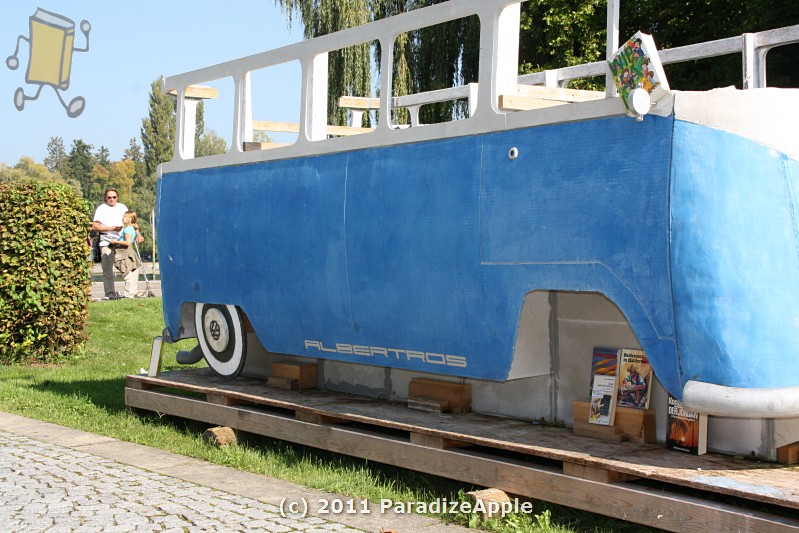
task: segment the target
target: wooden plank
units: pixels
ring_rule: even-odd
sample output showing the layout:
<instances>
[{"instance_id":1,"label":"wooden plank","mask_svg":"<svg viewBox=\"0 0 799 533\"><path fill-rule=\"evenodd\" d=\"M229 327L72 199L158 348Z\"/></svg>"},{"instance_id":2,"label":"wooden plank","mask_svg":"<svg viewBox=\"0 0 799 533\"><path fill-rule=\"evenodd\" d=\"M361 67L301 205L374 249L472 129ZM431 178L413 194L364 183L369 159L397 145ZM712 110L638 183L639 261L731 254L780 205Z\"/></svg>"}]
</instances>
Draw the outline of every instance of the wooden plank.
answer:
<instances>
[{"instance_id":1,"label":"wooden plank","mask_svg":"<svg viewBox=\"0 0 799 533\"><path fill-rule=\"evenodd\" d=\"M437 449L448 449L469 446L469 443L444 438L436 436L412 432L410 435L410 443Z\"/></svg>"},{"instance_id":2,"label":"wooden plank","mask_svg":"<svg viewBox=\"0 0 799 533\"><path fill-rule=\"evenodd\" d=\"M263 142L250 142L248 141L243 143L243 151L253 151L269 149L279 148L292 145L292 143Z\"/></svg>"},{"instance_id":3,"label":"wooden plank","mask_svg":"<svg viewBox=\"0 0 799 533\"><path fill-rule=\"evenodd\" d=\"M126 378L126 387L127 387L139 390L144 390L153 388L153 385L148 383L130 379L131 378Z\"/></svg>"},{"instance_id":4,"label":"wooden plank","mask_svg":"<svg viewBox=\"0 0 799 533\"><path fill-rule=\"evenodd\" d=\"M799 463L799 442L787 445L777 448L778 461L783 464L793 465Z\"/></svg>"},{"instance_id":5,"label":"wooden plank","mask_svg":"<svg viewBox=\"0 0 799 533\"><path fill-rule=\"evenodd\" d=\"M224 426L357 457L498 489L514 494L547 501L671 531L689 532L742 530L768 533L792 531L799 532L799 520L773 516L717 502L707 503L697 498L623 483L605 484L566 475L547 468L521 464L461 451L441 450L419 446L386 436L378 436L339 426L320 426L265 412L249 407L236 407L215 405L192 398L126 388L125 399L128 406Z\"/></svg>"},{"instance_id":6,"label":"wooden plank","mask_svg":"<svg viewBox=\"0 0 799 533\"><path fill-rule=\"evenodd\" d=\"M234 405L239 405L243 403L240 399L232 398L224 394L213 392L209 392L206 396L207 401L214 404L231 406Z\"/></svg>"},{"instance_id":7,"label":"wooden plank","mask_svg":"<svg viewBox=\"0 0 799 533\"><path fill-rule=\"evenodd\" d=\"M347 96L343 96L338 98L338 106L342 108L348 108L366 110L375 109L379 109L380 105L380 98Z\"/></svg>"},{"instance_id":8,"label":"wooden plank","mask_svg":"<svg viewBox=\"0 0 799 533\"><path fill-rule=\"evenodd\" d=\"M545 108L557 106L566 104L567 102L551 100L547 100L539 98L515 95L500 95L498 105L501 110L520 111Z\"/></svg>"},{"instance_id":9,"label":"wooden plank","mask_svg":"<svg viewBox=\"0 0 799 533\"><path fill-rule=\"evenodd\" d=\"M625 407L617 407L614 422L615 433L623 433L627 435L629 441L640 443L652 443L656 441L656 413L654 409L643 410ZM575 433L590 436L589 433L596 434L599 439L603 433L602 428L610 427L595 424L585 425L577 422L588 422L589 402L573 401L573 412ZM611 433L607 429L605 433Z\"/></svg>"},{"instance_id":10,"label":"wooden plank","mask_svg":"<svg viewBox=\"0 0 799 533\"><path fill-rule=\"evenodd\" d=\"M409 398L406 405L410 408L428 412L447 412L450 408L450 403L446 400L436 400L424 398Z\"/></svg>"},{"instance_id":11,"label":"wooden plank","mask_svg":"<svg viewBox=\"0 0 799 533\"><path fill-rule=\"evenodd\" d=\"M314 424L338 424L345 422L341 419L318 414L301 411L295 411L295 419L301 421Z\"/></svg>"},{"instance_id":12,"label":"wooden plank","mask_svg":"<svg viewBox=\"0 0 799 533\"><path fill-rule=\"evenodd\" d=\"M206 86L194 85L187 87L184 94L186 98L203 99L216 99L218 96L218 90L212 87ZM177 92L175 89L168 91L168 94L175 96Z\"/></svg>"},{"instance_id":13,"label":"wooden plank","mask_svg":"<svg viewBox=\"0 0 799 533\"><path fill-rule=\"evenodd\" d=\"M527 97L538 98L548 100L567 102L580 102L597 100L606 98L605 91L593 91L553 87L519 84L517 87L517 95Z\"/></svg>"},{"instance_id":14,"label":"wooden plank","mask_svg":"<svg viewBox=\"0 0 799 533\"><path fill-rule=\"evenodd\" d=\"M575 435L599 439L607 441L618 442L622 442L629 441L629 435L621 428L617 426L608 426L593 424L577 420L573 424L573 431Z\"/></svg>"},{"instance_id":15,"label":"wooden plank","mask_svg":"<svg viewBox=\"0 0 799 533\"><path fill-rule=\"evenodd\" d=\"M344 136L357 135L371 132L375 130L375 128L370 128L351 126L343 126L327 125L327 135Z\"/></svg>"},{"instance_id":16,"label":"wooden plank","mask_svg":"<svg viewBox=\"0 0 799 533\"><path fill-rule=\"evenodd\" d=\"M253 122L253 130L274 132L279 133L299 133L300 130L299 123L272 121L262 121L258 120ZM349 126L345 126L327 125L327 135L344 136L355 135L367 133L374 131L374 128L369 128Z\"/></svg>"},{"instance_id":17,"label":"wooden plank","mask_svg":"<svg viewBox=\"0 0 799 533\"><path fill-rule=\"evenodd\" d=\"M271 377L278 378L284 378L297 381L299 389L309 389L317 387L317 363L311 363L275 362L271 364Z\"/></svg>"},{"instance_id":18,"label":"wooden plank","mask_svg":"<svg viewBox=\"0 0 799 533\"><path fill-rule=\"evenodd\" d=\"M410 432L419 432L486 447L621 472L656 481L743 498L751 501L768 503L799 510L799 470L781 465L714 453L699 456L672 453L662 445L608 442L574 435L571 429L473 413L436 416L407 408L406 403L323 390L285 391L264 387L264 380L241 376L233 380L225 380L213 374L206 368L171 370L157 377L130 375L128 381L145 382L153 386L204 394L213 389L224 390L227 395L241 399L251 404L260 404L294 411L299 410L340 418L344 420Z\"/></svg>"},{"instance_id":19,"label":"wooden plank","mask_svg":"<svg viewBox=\"0 0 799 533\"><path fill-rule=\"evenodd\" d=\"M417 400L423 401L430 400L441 402L442 412L446 409L447 412L460 413L470 412L472 393L470 384L464 384L419 378L412 378L408 387L408 401Z\"/></svg>"},{"instance_id":20,"label":"wooden plank","mask_svg":"<svg viewBox=\"0 0 799 533\"><path fill-rule=\"evenodd\" d=\"M268 377L266 382L267 386L272 387L283 390L299 390L300 388L299 380L286 377L274 376Z\"/></svg>"},{"instance_id":21,"label":"wooden plank","mask_svg":"<svg viewBox=\"0 0 799 533\"><path fill-rule=\"evenodd\" d=\"M563 473L568 475L603 483L613 483L623 481L628 481L640 478L639 477L610 470L565 462L563 465Z\"/></svg>"}]
</instances>

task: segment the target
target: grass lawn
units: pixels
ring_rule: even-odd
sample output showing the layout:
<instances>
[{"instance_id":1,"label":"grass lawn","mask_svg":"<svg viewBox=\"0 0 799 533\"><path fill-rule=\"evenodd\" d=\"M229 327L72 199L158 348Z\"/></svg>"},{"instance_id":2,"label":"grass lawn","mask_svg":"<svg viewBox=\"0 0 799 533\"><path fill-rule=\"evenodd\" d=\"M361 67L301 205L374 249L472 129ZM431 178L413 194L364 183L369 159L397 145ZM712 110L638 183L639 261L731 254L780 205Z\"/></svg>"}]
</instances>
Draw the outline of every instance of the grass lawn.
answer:
<instances>
[{"instance_id":1,"label":"grass lawn","mask_svg":"<svg viewBox=\"0 0 799 533\"><path fill-rule=\"evenodd\" d=\"M0 366L0 410L157 448L227 466L291 481L307 486L353 497L375 499L390 498L396 501L432 501L437 498L464 499L464 492L474 488L467 485L402 469L381 465L254 435L240 434L238 445L221 449L205 444L200 436L209 425L132 410L124 405L124 378L148 367L151 341L164 329L160 298L143 299L96 302L90 304L89 340L84 352L57 364ZM482 528L501 532L648 531L644 527L538 502L535 515L512 516L491 524L478 524ZM174 355L179 349L191 349L195 341L182 341L174 345L165 345L162 371L177 368ZM477 516L447 516L441 518L478 526Z\"/></svg>"}]
</instances>

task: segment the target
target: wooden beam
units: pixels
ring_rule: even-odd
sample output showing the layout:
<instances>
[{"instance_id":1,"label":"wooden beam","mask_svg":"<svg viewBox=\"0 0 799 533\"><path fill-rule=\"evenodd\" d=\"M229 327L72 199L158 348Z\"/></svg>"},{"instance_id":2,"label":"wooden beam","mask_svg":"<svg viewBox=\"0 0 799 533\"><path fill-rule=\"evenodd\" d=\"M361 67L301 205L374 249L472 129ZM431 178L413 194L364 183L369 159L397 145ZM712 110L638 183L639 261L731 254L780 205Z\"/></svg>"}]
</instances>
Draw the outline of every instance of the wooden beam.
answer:
<instances>
[{"instance_id":1,"label":"wooden beam","mask_svg":"<svg viewBox=\"0 0 799 533\"><path fill-rule=\"evenodd\" d=\"M574 433L586 436L594 436L601 438L601 433L612 433L625 434L630 441L640 443L652 443L656 441L656 411L652 409L643 410L625 407L616 408L614 426L606 426L588 423L589 403L583 401L575 400L573 403ZM619 440L610 435L607 440Z\"/></svg>"},{"instance_id":2,"label":"wooden beam","mask_svg":"<svg viewBox=\"0 0 799 533\"><path fill-rule=\"evenodd\" d=\"M285 377L273 376L268 377L266 382L267 386L277 388L283 390L299 390L300 388L299 380Z\"/></svg>"},{"instance_id":3,"label":"wooden beam","mask_svg":"<svg viewBox=\"0 0 799 533\"><path fill-rule=\"evenodd\" d=\"M253 408L215 405L191 397L125 388L125 402L128 406L228 427L274 438L449 478L487 487L494 487L512 494L546 501L671 531L687 532L740 530L768 533L799 532L799 519L777 516L720 502L707 502L694 497L627 483L606 484L566 475L547 467L515 462L462 451L443 450L411 444L403 440L340 426L310 424Z\"/></svg>"},{"instance_id":4,"label":"wooden beam","mask_svg":"<svg viewBox=\"0 0 799 533\"><path fill-rule=\"evenodd\" d=\"M204 99L216 99L218 96L218 90L212 87L204 86L194 85L186 88L185 93L185 98ZM171 90L167 93L176 97L177 91L175 90Z\"/></svg>"},{"instance_id":5,"label":"wooden beam","mask_svg":"<svg viewBox=\"0 0 799 533\"><path fill-rule=\"evenodd\" d=\"M594 91L552 87L519 84L517 87L517 96L521 96L545 99L550 100L568 102L578 102L598 100L606 98L606 94L601 91Z\"/></svg>"},{"instance_id":6,"label":"wooden beam","mask_svg":"<svg viewBox=\"0 0 799 533\"><path fill-rule=\"evenodd\" d=\"M130 379L130 377L126 377L126 387L142 390L146 390L156 388L163 388L163 385L156 385L146 382Z\"/></svg>"},{"instance_id":7,"label":"wooden beam","mask_svg":"<svg viewBox=\"0 0 799 533\"><path fill-rule=\"evenodd\" d=\"M409 406L411 406L413 400L430 401L439 402L439 409L443 412L463 413L471 411L471 404L472 394L471 385L444 381L433 380L422 378L412 378L408 387L408 398Z\"/></svg>"},{"instance_id":8,"label":"wooden beam","mask_svg":"<svg viewBox=\"0 0 799 533\"><path fill-rule=\"evenodd\" d=\"M243 151L253 151L277 148L289 146L293 143L260 142L243 142Z\"/></svg>"},{"instance_id":9,"label":"wooden beam","mask_svg":"<svg viewBox=\"0 0 799 533\"><path fill-rule=\"evenodd\" d=\"M320 414L303 411L295 411L295 419L300 421L319 425L330 424L338 424L345 423L348 421Z\"/></svg>"},{"instance_id":10,"label":"wooden beam","mask_svg":"<svg viewBox=\"0 0 799 533\"><path fill-rule=\"evenodd\" d=\"M252 124L253 130L275 132L298 133L300 129L298 123L274 121L269 121L253 120Z\"/></svg>"},{"instance_id":11,"label":"wooden beam","mask_svg":"<svg viewBox=\"0 0 799 533\"><path fill-rule=\"evenodd\" d=\"M298 123L274 121L267 121L253 120L253 130L286 133L299 133L300 128ZM374 131L374 128L369 128L345 126L341 126L327 125L327 134L339 136L357 135Z\"/></svg>"},{"instance_id":12,"label":"wooden beam","mask_svg":"<svg viewBox=\"0 0 799 533\"><path fill-rule=\"evenodd\" d=\"M363 110L372 109L379 109L380 102L380 98L366 97L343 96L338 98L338 106L342 108L363 109Z\"/></svg>"},{"instance_id":13,"label":"wooden beam","mask_svg":"<svg viewBox=\"0 0 799 533\"><path fill-rule=\"evenodd\" d=\"M777 448L778 461L783 464L793 465L799 463L799 442L794 443Z\"/></svg>"},{"instance_id":14,"label":"wooden beam","mask_svg":"<svg viewBox=\"0 0 799 533\"><path fill-rule=\"evenodd\" d=\"M339 126L327 125L327 131L328 135L344 136L357 135L374 131L374 128L369 128L349 126Z\"/></svg>"},{"instance_id":15,"label":"wooden beam","mask_svg":"<svg viewBox=\"0 0 799 533\"><path fill-rule=\"evenodd\" d=\"M603 483L613 483L623 481L628 481L638 479L640 477L605 469L572 463L563 462L563 474Z\"/></svg>"},{"instance_id":16,"label":"wooden beam","mask_svg":"<svg viewBox=\"0 0 799 533\"><path fill-rule=\"evenodd\" d=\"M412 432L410 434L410 443L418 445L438 449L446 449L470 446L470 444L466 442L443 438L436 436Z\"/></svg>"},{"instance_id":17,"label":"wooden beam","mask_svg":"<svg viewBox=\"0 0 799 533\"><path fill-rule=\"evenodd\" d=\"M520 111L545 108L557 106L566 104L567 102L552 100L547 100L535 97L514 95L500 95L498 104L500 109L514 111Z\"/></svg>"},{"instance_id":18,"label":"wooden beam","mask_svg":"<svg viewBox=\"0 0 799 533\"><path fill-rule=\"evenodd\" d=\"M799 510L799 495L796 491L796 470L767 463L711 453L700 456L672 452L661 446L606 442L572 435L572 428L536 427L528 422L481 415L432 416L428 413L408 409L400 403L324 391L285 391L265 387L262 378L239 377L235 380L227 380L215 375L207 368L171 370L160 376L129 375L128 382L144 382L176 394L197 393L201 398L210 392L219 392L244 401L249 405L292 411L305 410L369 426L392 428L406 433L418 432L489 448L611 470L642 477L654 483L687 487L708 493L724 494L752 502L761 502Z\"/></svg>"},{"instance_id":19,"label":"wooden beam","mask_svg":"<svg viewBox=\"0 0 799 533\"><path fill-rule=\"evenodd\" d=\"M208 402L213 404L230 406L235 405L239 405L245 402L241 400L217 393L213 393L209 392L206 396Z\"/></svg>"},{"instance_id":20,"label":"wooden beam","mask_svg":"<svg viewBox=\"0 0 799 533\"><path fill-rule=\"evenodd\" d=\"M299 389L305 389L316 388L317 384L317 363L276 362L271 363L271 374L270 378L284 378L292 381L296 381Z\"/></svg>"}]
</instances>

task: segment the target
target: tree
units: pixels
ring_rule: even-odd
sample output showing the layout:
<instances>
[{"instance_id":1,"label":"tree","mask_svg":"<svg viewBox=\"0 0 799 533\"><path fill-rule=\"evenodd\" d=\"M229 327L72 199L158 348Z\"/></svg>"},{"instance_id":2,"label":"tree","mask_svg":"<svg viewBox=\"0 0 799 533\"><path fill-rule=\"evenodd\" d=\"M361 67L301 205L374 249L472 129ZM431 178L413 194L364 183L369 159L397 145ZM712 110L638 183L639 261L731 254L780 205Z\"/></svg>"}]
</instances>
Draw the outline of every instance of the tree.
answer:
<instances>
[{"instance_id":1,"label":"tree","mask_svg":"<svg viewBox=\"0 0 799 533\"><path fill-rule=\"evenodd\" d=\"M94 200L103 198L104 191L111 185L109 181L109 169L95 161L90 173L90 178L89 193L83 197L92 200Z\"/></svg>"},{"instance_id":2,"label":"tree","mask_svg":"<svg viewBox=\"0 0 799 533\"><path fill-rule=\"evenodd\" d=\"M607 1L603 0L531 0L522 5L521 27L519 51L521 74L563 67L588 62L598 61L605 58Z\"/></svg>"},{"instance_id":3,"label":"tree","mask_svg":"<svg viewBox=\"0 0 799 533\"><path fill-rule=\"evenodd\" d=\"M132 137L129 142L129 146L123 153L123 160L127 159L131 160L135 163L143 162L143 156L141 147L139 146L136 138Z\"/></svg>"},{"instance_id":4,"label":"tree","mask_svg":"<svg viewBox=\"0 0 799 533\"><path fill-rule=\"evenodd\" d=\"M32 158L23 156L15 166L9 167L4 164L0 164L0 183L5 182L5 183L23 180L24 179L32 179L41 182L54 182L63 183L66 181L59 175L49 170L45 165L36 163Z\"/></svg>"},{"instance_id":5,"label":"tree","mask_svg":"<svg viewBox=\"0 0 799 533\"><path fill-rule=\"evenodd\" d=\"M95 159L97 163L107 168L111 163L110 158L110 153L108 148L102 145L95 155Z\"/></svg>"},{"instance_id":6,"label":"tree","mask_svg":"<svg viewBox=\"0 0 799 533\"><path fill-rule=\"evenodd\" d=\"M132 160L123 160L117 162L111 163L107 169L108 171L107 177L108 185L117 188L122 198L126 199L130 199L134 188L135 164Z\"/></svg>"},{"instance_id":7,"label":"tree","mask_svg":"<svg viewBox=\"0 0 799 533\"><path fill-rule=\"evenodd\" d=\"M134 136L130 141L129 147L123 153L123 161L128 160L132 161L134 164L134 174L133 178L135 187L150 187L154 189L155 183L154 181L149 179L146 170L142 151Z\"/></svg>"},{"instance_id":8,"label":"tree","mask_svg":"<svg viewBox=\"0 0 799 533\"><path fill-rule=\"evenodd\" d=\"M75 139L73 143L70 153L67 160L67 177L79 183L81 192L84 198L90 198L92 178L92 172L95 162L94 157L91 152L93 147L85 142L81 139Z\"/></svg>"},{"instance_id":9,"label":"tree","mask_svg":"<svg viewBox=\"0 0 799 533\"><path fill-rule=\"evenodd\" d=\"M196 157L201 157L211 155L222 154L227 151L226 140L217 135L215 131L211 130L206 130L198 142L195 147L195 153Z\"/></svg>"},{"instance_id":10,"label":"tree","mask_svg":"<svg viewBox=\"0 0 799 533\"><path fill-rule=\"evenodd\" d=\"M131 209L137 212L139 218L138 222L140 232L147 238L140 246L140 251L143 253L152 251L151 233L150 214L155 209L155 176L146 174L143 153L135 137L130 139L129 148L124 151L123 158L118 169L112 169L112 177L117 170L125 176L130 176L133 182L131 196L126 201L126 205Z\"/></svg>"},{"instance_id":11,"label":"tree","mask_svg":"<svg viewBox=\"0 0 799 533\"><path fill-rule=\"evenodd\" d=\"M742 2L731 0L707 0L703 2L686 2L682 0L661 0L632 3L625 9L620 21L620 32L623 38L641 30L652 34L659 49L669 48L740 35L746 32L755 32L799 23L799 4L794 0L765 0ZM666 65L666 74L671 87L684 90L706 90L716 87L732 85L742 88L741 56L733 54L701 61ZM789 86L796 87L799 83L799 71L796 67L796 45L774 49L769 53L767 81L769 86Z\"/></svg>"},{"instance_id":12,"label":"tree","mask_svg":"<svg viewBox=\"0 0 799 533\"><path fill-rule=\"evenodd\" d=\"M195 147L199 145L202 137L205 133L204 112L204 101L200 100L196 107L195 130ZM196 158L200 155L195 154Z\"/></svg>"},{"instance_id":13,"label":"tree","mask_svg":"<svg viewBox=\"0 0 799 533\"><path fill-rule=\"evenodd\" d=\"M640 30L653 34L659 48L664 49L770 29L799 23L799 3L794 0L756 0L745 2L734 0L707 0L703 2L688 2L684 0L644 0L640 2L623 2L620 24L620 33L622 40ZM602 0L530 0L522 4L519 58L520 74L602 60L605 56L606 38L606 2ZM395 96L467 83L476 79L478 64L478 24L474 16L400 35L395 46L393 73L393 92ZM438 3L443 0L372 0L367 3L363 0L275 0L282 8L290 25L297 19L303 24L306 38L344 29L352 25L391 16ZM703 61L698 69L696 62L668 65L666 74L673 88L702 90L733 84L741 86L740 55L729 55ZM775 49L769 52L767 80L770 86L796 87L799 83L799 72L794 61L799 44ZM359 94L346 91L360 75L360 70L351 72L334 67L331 54L330 82L331 94ZM464 109L449 105L423 106L423 122L452 119L451 114L462 113ZM571 85L597 89L604 84L603 80L579 80ZM367 59L352 57L360 63L359 68L367 68ZM379 50L375 50L376 64L380 69Z\"/></svg>"},{"instance_id":14,"label":"tree","mask_svg":"<svg viewBox=\"0 0 799 533\"><path fill-rule=\"evenodd\" d=\"M479 55L479 20L475 15L463 19L458 19L400 34L395 42L392 72L392 91L395 96L441 89L477 82ZM420 120L424 123L448 121L458 116L464 116L468 110L466 101L454 102L442 102L423 106L420 111ZM403 2L376 0L372 4L372 19L377 20L439 3L445 0L407 0ZM407 113L403 111L396 113L395 120L400 123L408 123ZM375 61L379 71L380 67L379 50L375 50Z\"/></svg>"},{"instance_id":15,"label":"tree","mask_svg":"<svg viewBox=\"0 0 799 533\"><path fill-rule=\"evenodd\" d=\"M289 25L297 15L304 27L304 37L308 39L364 24L370 21L369 0L276 0L286 15ZM355 96L371 96L371 78L370 43L362 44L331 52L328 59L328 119L332 125L346 125L346 112L338 108L337 101L338 96L348 95Z\"/></svg>"},{"instance_id":16,"label":"tree","mask_svg":"<svg viewBox=\"0 0 799 533\"><path fill-rule=\"evenodd\" d=\"M63 139L60 137L51 137L47 147L48 154L44 161L45 166L53 173L57 173L64 177L67 172L67 159L68 157L65 148Z\"/></svg>"},{"instance_id":17,"label":"tree","mask_svg":"<svg viewBox=\"0 0 799 533\"><path fill-rule=\"evenodd\" d=\"M394 47L394 59L392 69L392 91L394 96L444 88L476 81L479 49L479 23L477 17L472 16L399 35ZM305 37L311 38L438 3L445 0L341 0L276 0L283 10L290 25L297 17L303 25ZM340 95L369 96L371 89L371 68L370 43L364 44L329 53L329 80L328 114L331 124L344 124L346 119L345 112L337 108L336 101ZM465 103L445 102L422 107L420 119L426 123L451 120L453 116L465 113ZM402 123L408 120L407 112L399 111L393 120ZM381 69L379 45L373 50L377 69Z\"/></svg>"},{"instance_id":18,"label":"tree","mask_svg":"<svg viewBox=\"0 0 799 533\"><path fill-rule=\"evenodd\" d=\"M162 92L160 88L161 78L151 83L151 92L149 98L149 113L147 118L142 119L141 137L144 151L145 174L149 176L155 175L158 164L171 160L174 152L176 111L176 101L170 96Z\"/></svg>"}]
</instances>

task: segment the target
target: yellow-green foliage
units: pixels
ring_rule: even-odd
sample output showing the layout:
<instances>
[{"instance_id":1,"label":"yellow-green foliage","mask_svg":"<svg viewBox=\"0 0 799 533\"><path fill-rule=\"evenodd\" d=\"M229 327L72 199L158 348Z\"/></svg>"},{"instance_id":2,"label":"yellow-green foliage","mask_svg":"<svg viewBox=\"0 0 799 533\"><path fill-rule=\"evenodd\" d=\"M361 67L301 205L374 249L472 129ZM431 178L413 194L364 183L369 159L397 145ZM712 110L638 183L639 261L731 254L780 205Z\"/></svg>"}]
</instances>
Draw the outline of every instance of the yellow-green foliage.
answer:
<instances>
[{"instance_id":1,"label":"yellow-green foliage","mask_svg":"<svg viewBox=\"0 0 799 533\"><path fill-rule=\"evenodd\" d=\"M89 219L82 198L69 186L52 182L17 181L9 183L0 183L0 362L37 361L43 362L69 355L82 347L87 338L86 329L90 291L89 249L87 241Z\"/></svg>"}]
</instances>

